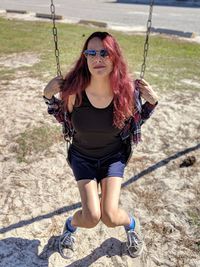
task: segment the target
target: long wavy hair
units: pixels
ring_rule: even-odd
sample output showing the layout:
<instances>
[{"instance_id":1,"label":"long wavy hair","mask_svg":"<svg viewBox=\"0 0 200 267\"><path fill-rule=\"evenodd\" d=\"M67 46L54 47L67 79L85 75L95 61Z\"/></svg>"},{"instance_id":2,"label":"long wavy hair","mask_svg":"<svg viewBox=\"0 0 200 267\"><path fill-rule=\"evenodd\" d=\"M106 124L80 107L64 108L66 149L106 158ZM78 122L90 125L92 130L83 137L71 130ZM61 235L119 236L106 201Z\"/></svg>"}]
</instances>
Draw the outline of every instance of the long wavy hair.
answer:
<instances>
[{"instance_id":1,"label":"long wavy hair","mask_svg":"<svg viewBox=\"0 0 200 267\"><path fill-rule=\"evenodd\" d=\"M108 50L109 56L113 63L113 69L110 75L110 82L114 97L113 100L114 105L113 124L118 128L122 128L126 119L133 115L135 105L134 100L133 94L134 90L134 85L132 80L129 76L127 69L127 65L124 59L120 48L117 42L113 36L106 32L101 32L97 31L90 35L86 41L81 52L80 56L71 70L66 74L65 79L61 93L61 97L67 107L69 95L75 94L77 99L76 104L80 105L82 101L82 93L85 89L90 83L91 78L91 74L88 68L87 60L83 53L87 48L90 40L96 37L102 40L105 49Z\"/></svg>"}]
</instances>

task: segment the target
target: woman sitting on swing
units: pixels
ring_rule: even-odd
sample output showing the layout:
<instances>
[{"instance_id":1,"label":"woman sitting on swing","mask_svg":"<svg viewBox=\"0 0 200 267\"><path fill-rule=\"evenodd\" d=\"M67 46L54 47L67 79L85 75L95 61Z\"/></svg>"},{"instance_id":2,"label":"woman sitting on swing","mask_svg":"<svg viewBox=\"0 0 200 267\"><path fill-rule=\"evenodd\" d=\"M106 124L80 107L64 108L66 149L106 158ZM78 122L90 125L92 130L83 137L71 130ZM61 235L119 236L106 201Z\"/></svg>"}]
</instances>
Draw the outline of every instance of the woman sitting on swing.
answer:
<instances>
[{"instance_id":1,"label":"woman sitting on swing","mask_svg":"<svg viewBox=\"0 0 200 267\"><path fill-rule=\"evenodd\" d=\"M72 70L67 74L64 80L59 77L55 78L48 83L44 90L44 97L50 100L56 93L60 92L61 98L64 102L64 106L70 115L71 122L74 129L73 141L68 152L68 158L77 183L81 199L82 209L75 212L73 216L68 218L65 223L63 233L60 238L60 253L64 258L68 258L72 256L74 250L75 234L78 227L91 228L96 226L100 220L108 227L124 226L125 232L127 235L127 245L129 253L132 257L137 257L142 253L143 243L140 233L136 231L136 224L133 215L128 213L119 207L119 199L124 169L127 163L127 157L122 133L128 119L132 117L132 122L130 127L130 135L134 143L140 142L140 126L151 114L157 103L157 96L149 84L142 79L134 82L130 79L127 71L127 67L123 58L119 45L113 36L106 32L94 32L86 41L83 47L81 54ZM99 198L98 191L98 186L99 182L101 187L101 198ZM140 95L146 101L142 106Z\"/></svg>"}]
</instances>

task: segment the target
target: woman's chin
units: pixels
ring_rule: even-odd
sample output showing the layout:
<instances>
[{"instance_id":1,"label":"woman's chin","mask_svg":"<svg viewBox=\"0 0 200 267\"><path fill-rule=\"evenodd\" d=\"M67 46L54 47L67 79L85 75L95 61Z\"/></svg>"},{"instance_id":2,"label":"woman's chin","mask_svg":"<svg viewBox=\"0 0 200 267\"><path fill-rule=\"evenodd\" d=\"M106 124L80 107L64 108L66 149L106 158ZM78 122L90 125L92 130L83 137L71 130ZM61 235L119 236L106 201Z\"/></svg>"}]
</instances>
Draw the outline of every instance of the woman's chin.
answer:
<instances>
[{"instance_id":1,"label":"woman's chin","mask_svg":"<svg viewBox=\"0 0 200 267\"><path fill-rule=\"evenodd\" d=\"M101 70L96 70L91 73L93 75L91 76L102 78L100 77L104 78L102 77L108 77L110 73L109 73L104 70L103 70L99 69Z\"/></svg>"}]
</instances>

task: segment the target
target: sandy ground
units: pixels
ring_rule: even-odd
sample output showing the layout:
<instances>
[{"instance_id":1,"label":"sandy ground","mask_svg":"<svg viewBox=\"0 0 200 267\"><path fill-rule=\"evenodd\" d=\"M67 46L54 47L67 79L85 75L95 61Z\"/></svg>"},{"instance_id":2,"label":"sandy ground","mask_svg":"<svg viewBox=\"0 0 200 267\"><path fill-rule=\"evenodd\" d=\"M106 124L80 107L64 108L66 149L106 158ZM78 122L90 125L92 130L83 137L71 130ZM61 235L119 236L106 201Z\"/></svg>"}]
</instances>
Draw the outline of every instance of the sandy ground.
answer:
<instances>
[{"instance_id":1,"label":"sandy ground","mask_svg":"<svg viewBox=\"0 0 200 267\"><path fill-rule=\"evenodd\" d=\"M200 91L164 92L160 95L159 105L153 116L143 127L143 141L137 148L126 170L121 195L120 203L121 207L134 214L140 220L145 242L144 254L138 259L133 259L128 256L125 247L125 234L122 226L114 229L107 228L101 223L93 229L85 231L79 228L76 236L78 245L74 258L70 260L63 260L59 254L57 246L59 235L66 217L73 214L80 206L79 194L72 173L65 160L65 142L53 143L49 151L43 151L29 156L26 163L17 163L17 156L18 145L16 141L19 135L28 129L40 126L57 125L54 119L47 114L45 105L42 99L42 91L45 84L38 80L31 78L28 71L21 71L18 67L34 64L39 60L39 55L24 53L10 55L6 58L0 58L0 68L15 68L15 79L9 81L1 79L0 84L0 120L1 124L0 133L0 199L1 203L0 218L0 267L65 267L69 266L120 267L152 267L156 266L171 267L200 267L200 177L199 151L200 145L200 115L199 111L200 101ZM189 167L180 168L179 166L187 156L196 156L196 163ZM200 89L199 83L195 86Z\"/></svg>"}]
</instances>

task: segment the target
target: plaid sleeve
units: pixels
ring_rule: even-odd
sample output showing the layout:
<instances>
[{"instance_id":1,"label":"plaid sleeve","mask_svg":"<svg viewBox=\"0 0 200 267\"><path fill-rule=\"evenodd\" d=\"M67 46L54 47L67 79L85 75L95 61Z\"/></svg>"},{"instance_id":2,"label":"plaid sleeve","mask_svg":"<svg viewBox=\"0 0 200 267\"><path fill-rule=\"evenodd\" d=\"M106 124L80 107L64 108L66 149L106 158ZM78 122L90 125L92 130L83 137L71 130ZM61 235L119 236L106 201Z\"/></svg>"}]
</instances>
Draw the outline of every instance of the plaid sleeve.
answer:
<instances>
[{"instance_id":1,"label":"plaid sleeve","mask_svg":"<svg viewBox=\"0 0 200 267\"><path fill-rule=\"evenodd\" d=\"M158 102L154 103L156 104L150 104L147 100L142 106L141 114L139 115L141 115L141 119L140 124L141 126L149 117L150 119L150 117L154 111L155 107L157 106Z\"/></svg>"},{"instance_id":2,"label":"plaid sleeve","mask_svg":"<svg viewBox=\"0 0 200 267\"><path fill-rule=\"evenodd\" d=\"M53 115L58 122L61 123L62 127L63 135L65 140L68 141L72 138L74 134L74 130L73 126L71 122L71 115L65 110L64 112L63 105L63 101L58 99L55 97L54 96L50 99L47 99L44 95L43 98L48 107L47 110L50 115Z\"/></svg>"},{"instance_id":3,"label":"plaid sleeve","mask_svg":"<svg viewBox=\"0 0 200 267\"><path fill-rule=\"evenodd\" d=\"M47 105L47 111L49 114L54 116L56 120L60 123L63 123L64 121L64 116L63 107L62 109L63 105L61 104L63 104L62 100L59 99L54 96L51 99L47 99L44 95L43 98L45 102Z\"/></svg>"}]
</instances>

